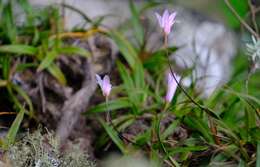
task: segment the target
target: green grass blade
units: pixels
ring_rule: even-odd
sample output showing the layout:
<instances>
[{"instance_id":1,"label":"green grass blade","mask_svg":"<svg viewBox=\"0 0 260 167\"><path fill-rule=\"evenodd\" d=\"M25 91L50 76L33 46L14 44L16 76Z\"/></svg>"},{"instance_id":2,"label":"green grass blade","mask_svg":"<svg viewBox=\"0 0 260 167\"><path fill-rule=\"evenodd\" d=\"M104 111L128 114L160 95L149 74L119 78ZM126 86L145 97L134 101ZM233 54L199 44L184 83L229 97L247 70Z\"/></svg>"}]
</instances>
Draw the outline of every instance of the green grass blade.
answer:
<instances>
[{"instance_id":1,"label":"green grass blade","mask_svg":"<svg viewBox=\"0 0 260 167\"><path fill-rule=\"evenodd\" d=\"M129 102L128 98L124 98L125 97L121 98L118 98L114 100L109 101L108 100L107 105L106 107L106 103L102 103L97 105L96 106L89 109L85 114L92 113L107 112L107 110L111 111L124 108L128 108L132 106L133 105Z\"/></svg>"},{"instance_id":2,"label":"green grass blade","mask_svg":"<svg viewBox=\"0 0 260 167\"><path fill-rule=\"evenodd\" d=\"M15 21L13 17L13 1L9 1L6 6L4 6L2 15L1 20L4 33L11 43L16 43L17 34L16 29Z\"/></svg>"},{"instance_id":3,"label":"green grass blade","mask_svg":"<svg viewBox=\"0 0 260 167\"><path fill-rule=\"evenodd\" d=\"M128 151L125 147L123 142L119 137L116 131L105 122L102 119L98 118L99 121L106 131L108 135L109 135L112 140L118 147L122 152L122 153L127 154L128 152Z\"/></svg>"},{"instance_id":4,"label":"green grass blade","mask_svg":"<svg viewBox=\"0 0 260 167\"><path fill-rule=\"evenodd\" d=\"M185 122L192 128L199 131L209 143L214 143L214 140L212 135L211 135L209 127L208 128L207 123L203 122L203 120L199 118L194 118L193 115L192 116L188 116L185 118Z\"/></svg>"},{"instance_id":5,"label":"green grass blade","mask_svg":"<svg viewBox=\"0 0 260 167\"><path fill-rule=\"evenodd\" d=\"M162 140L164 140L170 135L174 133L174 131L179 124L179 122L180 121L176 120L172 122L166 129L162 134L161 137Z\"/></svg>"},{"instance_id":6,"label":"green grass blade","mask_svg":"<svg viewBox=\"0 0 260 167\"><path fill-rule=\"evenodd\" d=\"M247 129L249 132L249 129L256 127L256 116L254 111L253 110L249 110L251 109L247 106L246 108L245 106L245 115L244 120L245 118L246 125L248 129Z\"/></svg>"},{"instance_id":7,"label":"green grass blade","mask_svg":"<svg viewBox=\"0 0 260 167\"><path fill-rule=\"evenodd\" d=\"M256 163L256 167L260 167L260 141L258 141L257 146L257 154Z\"/></svg>"},{"instance_id":8,"label":"green grass blade","mask_svg":"<svg viewBox=\"0 0 260 167\"><path fill-rule=\"evenodd\" d=\"M143 133L141 133L136 136L135 137L134 141L136 141L134 142L141 146L142 145L144 145L150 142L151 138L151 134L152 130L151 128L149 129L148 129Z\"/></svg>"},{"instance_id":9,"label":"green grass blade","mask_svg":"<svg viewBox=\"0 0 260 167\"><path fill-rule=\"evenodd\" d=\"M137 39L139 44L142 46L144 41L144 32L143 27L141 23L139 18L140 14L137 10L137 9L132 0L130 0L129 3L131 14L132 14L131 21L132 22L135 34L135 36Z\"/></svg>"},{"instance_id":10,"label":"green grass blade","mask_svg":"<svg viewBox=\"0 0 260 167\"><path fill-rule=\"evenodd\" d=\"M144 68L145 68L155 73L160 74L164 71L166 66L168 66L165 49L161 49L161 50L156 51L153 53L146 59L145 60L143 64L144 64ZM178 48L176 47L171 47L167 48L169 54L176 52Z\"/></svg>"},{"instance_id":11,"label":"green grass blade","mask_svg":"<svg viewBox=\"0 0 260 167\"><path fill-rule=\"evenodd\" d=\"M253 96L248 95L243 93L240 93L228 88L226 88L222 90L226 91L225 92L235 95L243 99L246 99L251 100L258 104L259 106L260 104L260 100L257 98Z\"/></svg>"},{"instance_id":12,"label":"green grass blade","mask_svg":"<svg viewBox=\"0 0 260 167\"><path fill-rule=\"evenodd\" d=\"M60 84L65 85L66 85L67 81L64 74L63 73L60 69L56 64L51 64L47 69L58 81Z\"/></svg>"},{"instance_id":13,"label":"green grass blade","mask_svg":"<svg viewBox=\"0 0 260 167\"><path fill-rule=\"evenodd\" d=\"M2 57L1 62L2 76L4 80L9 80L10 75L8 74L10 74L11 64L11 59L10 57L6 55L6 56L1 57L1 59Z\"/></svg>"},{"instance_id":14,"label":"green grass blade","mask_svg":"<svg viewBox=\"0 0 260 167\"><path fill-rule=\"evenodd\" d=\"M240 159L238 166L239 167L246 167L246 164L244 160L242 159Z\"/></svg>"},{"instance_id":15,"label":"green grass blade","mask_svg":"<svg viewBox=\"0 0 260 167\"><path fill-rule=\"evenodd\" d=\"M203 151L208 149L208 146L187 146L183 147L175 147L169 150L169 152L171 156L176 154L177 153L183 153L190 152Z\"/></svg>"},{"instance_id":16,"label":"green grass blade","mask_svg":"<svg viewBox=\"0 0 260 167\"><path fill-rule=\"evenodd\" d=\"M90 57L90 52L89 52L83 48L72 46L66 46L58 49L58 53L68 55L77 55L82 56L87 58Z\"/></svg>"},{"instance_id":17,"label":"green grass blade","mask_svg":"<svg viewBox=\"0 0 260 167\"><path fill-rule=\"evenodd\" d=\"M125 88L132 89L134 88L134 83L131 77L129 72L125 66L120 62L118 60L117 65L119 72L120 76L123 81Z\"/></svg>"},{"instance_id":18,"label":"green grass blade","mask_svg":"<svg viewBox=\"0 0 260 167\"><path fill-rule=\"evenodd\" d=\"M145 89L146 86L145 83L144 69L142 63L139 61L137 61L134 68L134 72L133 70L134 74L133 75L136 87L142 89L142 90Z\"/></svg>"},{"instance_id":19,"label":"green grass blade","mask_svg":"<svg viewBox=\"0 0 260 167\"><path fill-rule=\"evenodd\" d=\"M1 52L4 53L9 53L19 55L24 55L22 54L28 55L32 55L32 56L36 54L37 54L38 49L32 46L26 45L17 44L13 45L4 45L0 46L0 54Z\"/></svg>"},{"instance_id":20,"label":"green grass blade","mask_svg":"<svg viewBox=\"0 0 260 167\"><path fill-rule=\"evenodd\" d=\"M3 1L0 1L0 15L3 11L4 5ZM1 22L0 24L1 26Z\"/></svg>"},{"instance_id":21,"label":"green grass blade","mask_svg":"<svg viewBox=\"0 0 260 167\"><path fill-rule=\"evenodd\" d=\"M250 138L251 136L252 140L258 142L256 141L260 141L260 128L258 127L257 127L250 129L250 133L249 131L250 134Z\"/></svg>"},{"instance_id":22,"label":"green grass blade","mask_svg":"<svg viewBox=\"0 0 260 167\"><path fill-rule=\"evenodd\" d=\"M23 9L26 14L27 18L26 20L29 26L33 26L33 21L34 17L33 13L33 9L29 2L27 1L29 0L19 0L18 2L21 8Z\"/></svg>"},{"instance_id":23,"label":"green grass blade","mask_svg":"<svg viewBox=\"0 0 260 167\"><path fill-rule=\"evenodd\" d=\"M148 87L145 83L145 75L143 66L141 62L139 61L137 61L134 68L133 73L133 78L135 83L135 87L137 91L136 90L136 95L139 96L135 99L137 99L138 102L139 100L139 104L141 104L146 100L148 93L147 89Z\"/></svg>"},{"instance_id":24,"label":"green grass blade","mask_svg":"<svg viewBox=\"0 0 260 167\"><path fill-rule=\"evenodd\" d=\"M120 51L131 68L134 68L135 63L138 56L136 51L131 44L120 32L116 31L112 31L107 34L114 40L118 47Z\"/></svg>"},{"instance_id":25,"label":"green grass blade","mask_svg":"<svg viewBox=\"0 0 260 167\"><path fill-rule=\"evenodd\" d=\"M47 52L47 56L42 60L37 70L37 71L41 71L50 66L53 62L58 56L58 54L56 50L51 50L53 51Z\"/></svg>"},{"instance_id":26,"label":"green grass blade","mask_svg":"<svg viewBox=\"0 0 260 167\"><path fill-rule=\"evenodd\" d=\"M30 98L23 89L20 88L20 87L13 84L12 83L12 88L21 96L22 96L24 100L25 100L29 107L30 116L34 115L33 114L33 106L32 102Z\"/></svg>"},{"instance_id":27,"label":"green grass blade","mask_svg":"<svg viewBox=\"0 0 260 167\"><path fill-rule=\"evenodd\" d=\"M10 144L13 144L15 140L17 132L18 132L20 126L24 116L25 111L22 107L19 112L11 126L6 136L4 143L4 148L7 149Z\"/></svg>"}]
</instances>

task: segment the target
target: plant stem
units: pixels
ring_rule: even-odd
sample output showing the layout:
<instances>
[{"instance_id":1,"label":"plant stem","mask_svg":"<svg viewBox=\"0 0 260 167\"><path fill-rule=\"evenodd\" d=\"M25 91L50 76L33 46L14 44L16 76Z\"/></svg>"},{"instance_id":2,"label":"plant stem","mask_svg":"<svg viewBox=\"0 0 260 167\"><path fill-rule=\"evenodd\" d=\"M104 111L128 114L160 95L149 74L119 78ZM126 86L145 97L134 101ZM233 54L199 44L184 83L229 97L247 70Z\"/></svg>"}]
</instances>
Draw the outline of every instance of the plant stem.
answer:
<instances>
[{"instance_id":1,"label":"plant stem","mask_svg":"<svg viewBox=\"0 0 260 167\"><path fill-rule=\"evenodd\" d=\"M170 69L170 71L174 79L177 84L177 85L188 98L189 100L197 106L203 111L204 111L209 115L215 118L216 119L218 119L218 115L217 117L212 110L206 107L205 107L199 103L194 100L187 92L180 84L176 78L174 74L173 70L171 66L170 60L168 54L167 43L168 39L167 41L167 36L165 33L164 37L165 41L164 39L164 45L166 52L166 54L168 65Z\"/></svg>"},{"instance_id":2,"label":"plant stem","mask_svg":"<svg viewBox=\"0 0 260 167\"><path fill-rule=\"evenodd\" d=\"M217 134L217 129L215 123L212 119L212 118L208 116L208 119L211 132L214 138L215 142L217 145L221 145L220 138Z\"/></svg>"},{"instance_id":3,"label":"plant stem","mask_svg":"<svg viewBox=\"0 0 260 167\"><path fill-rule=\"evenodd\" d=\"M247 95L249 90L248 87L250 78L252 73L252 71L251 67L248 71L246 80L245 85L246 89L246 93Z\"/></svg>"},{"instance_id":4,"label":"plant stem","mask_svg":"<svg viewBox=\"0 0 260 167\"><path fill-rule=\"evenodd\" d=\"M248 4L250 8L252 18L251 19L254 26L254 29L258 35L259 32L256 20L256 7L252 4L251 0L248 0Z\"/></svg>"},{"instance_id":5,"label":"plant stem","mask_svg":"<svg viewBox=\"0 0 260 167\"><path fill-rule=\"evenodd\" d=\"M240 22L249 32L257 38L259 38L259 35L245 22L236 11L230 3L229 0L224 0L224 1L228 7Z\"/></svg>"}]
</instances>

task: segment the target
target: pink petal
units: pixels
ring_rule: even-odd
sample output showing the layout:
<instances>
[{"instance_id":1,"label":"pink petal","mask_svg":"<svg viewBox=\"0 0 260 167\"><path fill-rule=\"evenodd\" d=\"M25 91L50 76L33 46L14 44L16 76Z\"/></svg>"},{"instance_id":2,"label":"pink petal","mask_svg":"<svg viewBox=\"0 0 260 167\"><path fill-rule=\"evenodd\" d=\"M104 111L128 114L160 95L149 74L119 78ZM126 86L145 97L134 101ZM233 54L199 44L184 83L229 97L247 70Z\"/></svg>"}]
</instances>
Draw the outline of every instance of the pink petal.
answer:
<instances>
[{"instance_id":1,"label":"pink petal","mask_svg":"<svg viewBox=\"0 0 260 167\"><path fill-rule=\"evenodd\" d=\"M105 75L105 77L103 79L103 94L106 96L108 96L110 93L112 86L110 83L110 79L109 76Z\"/></svg>"},{"instance_id":2,"label":"pink petal","mask_svg":"<svg viewBox=\"0 0 260 167\"><path fill-rule=\"evenodd\" d=\"M166 102L170 103L173 97L178 86L178 85L171 73L168 73L167 78L167 92L165 98ZM180 81L180 77L174 74L175 77L178 82Z\"/></svg>"},{"instance_id":3,"label":"pink petal","mask_svg":"<svg viewBox=\"0 0 260 167\"><path fill-rule=\"evenodd\" d=\"M110 79L108 75L105 75L103 79L103 85L110 85Z\"/></svg>"},{"instance_id":4,"label":"pink petal","mask_svg":"<svg viewBox=\"0 0 260 167\"><path fill-rule=\"evenodd\" d=\"M177 14L177 12L173 12L169 17L169 22L172 26L175 21L175 18Z\"/></svg>"},{"instance_id":5,"label":"pink petal","mask_svg":"<svg viewBox=\"0 0 260 167\"><path fill-rule=\"evenodd\" d=\"M165 34L168 35L171 31L171 26L168 22L166 25L165 23L164 30Z\"/></svg>"},{"instance_id":6,"label":"pink petal","mask_svg":"<svg viewBox=\"0 0 260 167\"><path fill-rule=\"evenodd\" d=\"M101 78L97 73L96 76L96 80L101 89L102 89L103 82Z\"/></svg>"},{"instance_id":7,"label":"pink petal","mask_svg":"<svg viewBox=\"0 0 260 167\"><path fill-rule=\"evenodd\" d=\"M170 71L167 76L167 83L170 84L174 79Z\"/></svg>"},{"instance_id":8,"label":"pink petal","mask_svg":"<svg viewBox=\"0 0 260 167\"><path fill-rule=\"evenodd\" d=\"M162 26L165 27L165 26L168 22L169 17L169 13L168 10L165 10L162 17Z\"/></svg>"}]
</instances>

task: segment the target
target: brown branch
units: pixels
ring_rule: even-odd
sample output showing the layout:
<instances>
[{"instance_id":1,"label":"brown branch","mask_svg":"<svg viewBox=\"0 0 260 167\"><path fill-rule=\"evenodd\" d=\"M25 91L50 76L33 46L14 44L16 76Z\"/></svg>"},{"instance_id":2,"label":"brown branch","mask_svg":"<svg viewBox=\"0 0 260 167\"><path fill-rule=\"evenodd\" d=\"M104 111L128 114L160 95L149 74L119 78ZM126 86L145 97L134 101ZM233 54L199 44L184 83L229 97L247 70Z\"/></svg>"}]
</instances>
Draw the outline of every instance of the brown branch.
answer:
<instances>
[{"instance_id":1,"label":"brown branch","mask_svg":"<svg viewBox=\"0 0 260 167\"><path fill-rule=\"evenodd\" d=\"M49 37L49 39L53 39L60 38L58 39L69 38L87 38L94 35L94 34L99 33L105 33L106 31L102 29L98 28L94 28L92 29L91 29L85 32L69 32L59 33L58 35L56 34Z\"/></svg>"},{"instance_id":2,"label":"brown branch","mask_svg":"<svg viewBox=\"0 0 260 167\"><path fill-rule=\"evenodd\" d=\"M16 112L0 112L0 116L3 115L14 115L18 113Z\"/></svg>"},{"instance_id":3,"label":"brown branch","mask_svg":"<svg viewBox=\"0 0 260 167\"><path fill-rule=\"evenodd\" d=\"M224 0L224 1L228 7L240 22L249 32L257 38L259 38L259 35L245 22L240 16L229 2L229 0Z\"/></svg>"},{"instance_id":4,"label":"brown branch","mask_svg":"<svg viewBox=\"0 0 260 167\"><path fill-rule=\"evenodd\" d=\"M211 117L208 116L209 124L211 132L214 138L215 142L217 145L221 145L220 138L217 134L218 133L217 130L215 122L213 121Z\"/></svg>"},{"instance_id":5,"label":"brown branch","mask_svg":"<svg viewBox=\"0 0 260 167\"><path fill-rule=\"evenodd\" d=\"M85 111L85 110L88 105L89 101L93 94L96 88L96 82L93 69L91 65L92 64L88 62L84 64L85 77L83 87L67 100L65 101L63 106L61 110L62 116L61 120L58 124L56 132L58 137L59 137L62 142L66 141L66 140L69 136L79 118L81 113Z\"/></svg>"},{"instance_id":6,"label":"brown branch","mask_svg":"<svg viewBox=\"0 0 260 167\"><path fill-rule=\"evenodd\" d=\"M252 16L251 19L254 26L254 28L257 34L259 34L258 25L257 27L256 18L256 10L255 6L251 3L251 0L248 0L248 4L250 8L251 16Z\"/></svg>"}]
</instances>

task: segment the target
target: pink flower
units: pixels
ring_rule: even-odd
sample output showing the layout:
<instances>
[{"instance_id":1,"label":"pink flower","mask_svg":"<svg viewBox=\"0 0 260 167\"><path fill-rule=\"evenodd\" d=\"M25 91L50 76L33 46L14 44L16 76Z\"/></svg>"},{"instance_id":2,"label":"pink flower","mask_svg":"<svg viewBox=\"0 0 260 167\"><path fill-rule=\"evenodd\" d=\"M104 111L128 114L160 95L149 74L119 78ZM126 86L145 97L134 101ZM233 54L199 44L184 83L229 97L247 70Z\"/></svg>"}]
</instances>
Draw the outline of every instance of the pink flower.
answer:
<instances>
[{"instance_id":1,"label":"pink flower","mask_svg":"<svg viewBox=\"0 0 260 167\"><path fill-rule=\"evenodd\" d=\"M164 31L165 34L167 35L171 32L171 28L175 22L176 21L175 19L177 12L173 12L172 14L169 14L168 10L165 10L162 16L161 16L157 13L155 13L156 16L160 26Z\"/></svg>"},{"instance_id":2,"label":"pink flower","mask_svg":"<svg viewBox=\"0 0 260 167\"><path fill-rule=\"evenodd\" d=\"M170 103L172 100L176 90L178 86L178 85L175 80L171 72L169 72L167 76L167 92L165 97L165 101L168 103ZM175 77L178 82L180 81L180 77L175 74L174 75Z\"/></svg>"},{"instance_id":3,"label":"pink flower","mask_svg":"<svg viewBox=\"0 0 260 167\"><path fill-rule=\"evenodd\" d=\"M103 81L100 76L96 74L96 78L97 82L101 89L104 96L107 97L108 97L112 88L112 85L110 84L110 80L109 76L105 75L103 79Z\"/></svg>"}]
</instances>

